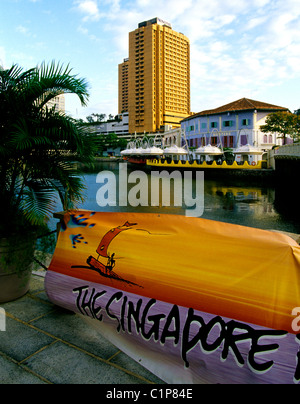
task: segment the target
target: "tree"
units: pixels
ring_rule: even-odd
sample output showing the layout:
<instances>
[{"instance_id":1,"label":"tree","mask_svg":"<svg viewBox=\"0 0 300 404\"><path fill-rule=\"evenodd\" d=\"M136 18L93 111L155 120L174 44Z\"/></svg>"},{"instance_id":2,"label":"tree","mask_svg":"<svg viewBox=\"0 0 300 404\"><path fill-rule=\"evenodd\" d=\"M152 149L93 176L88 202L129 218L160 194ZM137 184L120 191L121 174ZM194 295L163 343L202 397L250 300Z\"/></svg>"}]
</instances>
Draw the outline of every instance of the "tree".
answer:
<instances>
[{"instance_id":1,"label":"tree","mask_svg":"<svg viewBox=\"0 0 300 404\"><path fill-rule=\"evenodd\" d=\"M299 137L299 128L297 120L297 115L290 112L284 111L277 111L279 112L269 114L266 119L265 125L260 126L260 130L264 133L268 133L270 132L275 133L279 135L278 138L283 138L283 144L286 144L286 138L288 134L296 141Z\"/></svg>"},{"instance_id":2,"label":"tree","mask_svg":"<svg viewBox=\"0 0 300 404\"><path fill-rule=\"evenodd\" d=\"M92 113L92 114L86 117L87 121L90 123L94 123L103 122L105 120L106 116L106 114L98 114Z\"/></svg>"},{"instance_id":3,"label":"tree","mask_svg":"<svg viewBox=\"0 0 300 404\"><path fill-rule=\"evenodd\" d=\"M97 141L96 139L98 153L103 154L103 151L107 150L109 148L114 149L119 148L117 147L123 148L127 145L127 140L120 138L114 133L109 133L107 134L101 134L97 136Z\"/></svg>"},{"instance_id":4,"label":"tree","mask_svg":"<svg viewBox=\"0 0 300 404\"><path fill-rule=\"evenodd\" d=\"M74 160L90 164L94 161L95 143L94 136L87 132L86 127L63 113L57 111L47 103L55 97L61 94L70 93L77 95L83 106L87 104L88 98L87 85L86 81L72 74L70 68L53 62L47 66L44 62L41 66L24 71L17 65L13 65L9 70L0 69L0 193L1 205L3 213L0 230L7 234L8 228L15 232L18 225L31 226L42 225L53 212L55 198L58 194L65 210L71 208L82 201L83 182L74 168Z\"/></svg>"},{"instance_id":5,"label":"tree","mask_svg":"<svg viewBox=\"0 0 300 404\"><path fill-rule=\"evenodd\" d=\"M296 116L296 128L297 138L294 140L298 142L300 141L300 109L297 110L295 110L294 113Z\"/></svg>"}]
</instances>

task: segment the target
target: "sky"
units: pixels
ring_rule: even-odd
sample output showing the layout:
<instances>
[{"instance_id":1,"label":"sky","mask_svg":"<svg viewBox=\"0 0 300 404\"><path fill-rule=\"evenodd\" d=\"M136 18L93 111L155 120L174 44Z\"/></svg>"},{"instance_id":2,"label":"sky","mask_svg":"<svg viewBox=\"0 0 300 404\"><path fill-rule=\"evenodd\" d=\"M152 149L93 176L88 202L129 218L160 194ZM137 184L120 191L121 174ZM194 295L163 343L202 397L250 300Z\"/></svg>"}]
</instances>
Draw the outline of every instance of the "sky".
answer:
<instances>
[{"instance_id":1,"label":"sky","mask_svg":"<svg viewBox=\"0 0 300 404\"><path fill-rule=\"evenodd\" d=\"M118 64L128 57L128 33L136 29L140 22L157 17L171 23L173 29L186 35L190 40L191 68L191 111L196 113L208 109L216 108L244 97L289 108L293 112L300 107L300 0L118 0L0 0L0 65L7 69L14 63L26 69L40 65L44 60L47 64L54 60L64 65L70 64L73 73L88 80L90 97L87 107L82 107L77 97L66 95L66 112L75 118L85 118L93 113L100 113L116 115L118 111Z\"/></svg>"}]
</instances>

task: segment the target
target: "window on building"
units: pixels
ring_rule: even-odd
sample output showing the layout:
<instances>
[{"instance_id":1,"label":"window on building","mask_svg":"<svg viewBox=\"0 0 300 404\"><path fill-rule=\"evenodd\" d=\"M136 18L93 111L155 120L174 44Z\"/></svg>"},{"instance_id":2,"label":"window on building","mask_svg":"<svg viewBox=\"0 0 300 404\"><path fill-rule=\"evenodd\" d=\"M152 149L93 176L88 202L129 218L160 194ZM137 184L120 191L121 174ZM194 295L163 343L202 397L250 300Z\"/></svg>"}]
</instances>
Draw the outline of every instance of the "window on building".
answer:
<instances>
[{"instance_id":1,"label":"window on building","mask_svg":"<svg viewBox=\"0 0 300 404\"><path fill-rule=\"evenodd\" d=\"M240 138L240 142L242 146L246 145L248 143L248 139L247 136L248 135L242 134Z\"/></svg>"},{"instance_id":2,"label":"window on building","mask_svg":"<svg viewBox=\"0 0 300 404\"><path fill-rule=\"evenodd\" d=\"M250 119L243 119L242 121L242 125L245 126L249 126L250 124Z\"/></svg>"},{"instance_id":3,"label":"window on building","mask_svg":"<svg viewBox=\"0 0 300 404\"><path fill-rule=\"evenodd\" d=\"M224 136L223 143L224 147L234 148L233 147L234 137L232 136Z\"/></svg>"},{"instance_id":4,"label":"window on building","mask_svg":"<svg viewBox=\"0 0 300 404\"><path fill-rule=\"evenodd\" d=\"M201 127L202 129L206 129L207 128L207 124L205 123L201 123Z\"/></svg>"},{"instance_id":5,"label":"window on building","mask_svg":"<svg viewBox=\"0 0 300 404\"><path fill-rule=\"evenodd\" d=\"M189 125L191 126L187 126L187 131L190 132L190 131L194 131L194 125Z\"/></svg>"},{"instance_id":6,"label":"window on building","mask_svg":"<svg viewBox=\"0 0 300 404\"><path fill-rule=\"evenodd\" d=\"M235 123L231 120L226 120L228 121L224 121L223 124L224 127L232 127L234 124Z\"/></svg>"},{"instance_id":7,"label":"window on building","mask_svg":"<svg viewBox=\"0 0 300 404\"><path fill-rule=\"evenodd\" d=\"M218 124L217 126L217 122L211 122L211 128L217 128Z\"/></svg>"}]
</instances>

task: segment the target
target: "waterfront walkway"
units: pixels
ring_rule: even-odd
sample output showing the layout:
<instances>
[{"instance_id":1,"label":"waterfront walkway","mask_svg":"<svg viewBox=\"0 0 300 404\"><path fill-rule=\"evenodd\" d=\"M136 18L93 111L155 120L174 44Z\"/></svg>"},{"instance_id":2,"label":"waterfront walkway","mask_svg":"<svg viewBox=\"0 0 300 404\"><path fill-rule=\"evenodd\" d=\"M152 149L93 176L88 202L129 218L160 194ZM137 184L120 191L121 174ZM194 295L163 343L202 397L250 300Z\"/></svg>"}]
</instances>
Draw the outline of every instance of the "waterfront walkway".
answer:
<instances>
[{"instance_id":1,"label":"waterfront walkway","mask_svg":"<svg viewBox=\"0 0 300 404\"><path fill-rule=\"evenodd\" d=\"M49 301L44 289L44 278L45 272L41 270L34 273L32 277L30 289L26 295L15 301L1 304L1 308L5 310L6 318L5 331L0 331L0 384L135 384L165 384L161 380L134 361L106 340L92 328L87 327L84 321L77 315L54 305Z\"/></svg>"}]
</instances>

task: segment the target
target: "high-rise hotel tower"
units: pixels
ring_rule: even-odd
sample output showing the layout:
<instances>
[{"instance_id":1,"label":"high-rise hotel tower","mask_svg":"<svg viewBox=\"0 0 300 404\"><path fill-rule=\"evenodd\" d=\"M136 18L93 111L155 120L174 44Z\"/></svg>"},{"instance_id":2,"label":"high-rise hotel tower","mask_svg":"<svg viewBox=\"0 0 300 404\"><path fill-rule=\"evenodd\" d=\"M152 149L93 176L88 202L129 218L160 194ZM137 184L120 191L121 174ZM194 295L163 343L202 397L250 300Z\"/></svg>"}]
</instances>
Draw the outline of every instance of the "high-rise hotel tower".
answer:
<instances>
[{"instance_id":1,"label":"high-rise hotel tower","mask_svg":"<svg viewBox=\"0 0 300 404\"><path fill-rule=\"evenodd\" d=\"M167 126L180 127L180 121L190 115L190 46L188 38L184 35L173 30L170 24L157 18L140 23L137 29L129 33L129 58L119 65L119 113L129 111L129 133L136 133L163 131Z\"/></svg>"}]
</instances>

